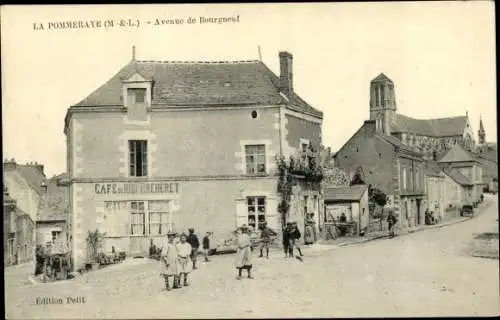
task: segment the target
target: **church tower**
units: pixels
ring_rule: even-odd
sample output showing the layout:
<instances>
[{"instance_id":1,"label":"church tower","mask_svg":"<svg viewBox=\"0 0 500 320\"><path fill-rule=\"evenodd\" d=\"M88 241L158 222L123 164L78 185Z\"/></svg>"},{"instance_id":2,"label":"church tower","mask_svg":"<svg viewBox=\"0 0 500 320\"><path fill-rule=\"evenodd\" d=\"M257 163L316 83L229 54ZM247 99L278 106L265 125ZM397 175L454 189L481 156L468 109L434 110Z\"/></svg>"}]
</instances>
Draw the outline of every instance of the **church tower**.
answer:
<instances>
[{"instance_id":1,"label":"church tower","mask_svg":"<svg viewBox=\"0 0 500 320\"><path fill-rule=\"evenodd\" d=\"M377 131L384 134L389 135L391 134L391 124L395 122L396 112L396 104L394 84L387 76L382 73L371 81L370 86L370 120L375 120Z\"/></svg>"},{"instance_id":2,"label":"church tower","mask_svg":"<svg viewBox=\"0 0 500 320\"><path fill-rule=\"evenodd\" d=\"M478 144L480 145L484 145L486 142L486 135L482 120L481 116L480 119L478 134Z\"/></svg>"}]
</instances>

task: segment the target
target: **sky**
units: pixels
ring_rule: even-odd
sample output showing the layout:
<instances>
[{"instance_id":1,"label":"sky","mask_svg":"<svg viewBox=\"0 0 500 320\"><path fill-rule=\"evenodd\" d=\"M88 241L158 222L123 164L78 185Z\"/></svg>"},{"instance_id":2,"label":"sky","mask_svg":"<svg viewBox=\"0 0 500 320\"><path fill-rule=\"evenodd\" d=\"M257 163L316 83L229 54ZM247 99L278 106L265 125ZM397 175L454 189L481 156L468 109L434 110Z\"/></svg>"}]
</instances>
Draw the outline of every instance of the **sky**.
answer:
<instances>
[{"instance_id":1,"label":"sky","mask_svg":"<svg viewBox=\"0 0 500 320\"><path fill-rule=\"evenodd\" d=\"M435 118L468 114L477 139L480 115L483 120L488 141L496 141L496 86L494 2L468 2L414 2L273 4L119 5L81 6L1 6L2 99L3 159L14 159L19 163L34 161L44 164L46 176L50 177L66 171L66 140L63 132L65 115L68 107L79 102L111 77L132 58L132 45L136 47L137 60L247 60L259 58L258 45L261 49L262 61L279 75L279 51L286 50L293 54L294 90L307 102L324 113L323 130L323 144L336 152L369 117L369 81L382 72L394 81L398 112L416 118ZM48 29L50 23L117 19L139 20L139 27L88 28L84 29ZM217 24L154 25L155 20L194 17L198 22L200 17L238 17L238 22Z\"/></svg>"}]
</instances>

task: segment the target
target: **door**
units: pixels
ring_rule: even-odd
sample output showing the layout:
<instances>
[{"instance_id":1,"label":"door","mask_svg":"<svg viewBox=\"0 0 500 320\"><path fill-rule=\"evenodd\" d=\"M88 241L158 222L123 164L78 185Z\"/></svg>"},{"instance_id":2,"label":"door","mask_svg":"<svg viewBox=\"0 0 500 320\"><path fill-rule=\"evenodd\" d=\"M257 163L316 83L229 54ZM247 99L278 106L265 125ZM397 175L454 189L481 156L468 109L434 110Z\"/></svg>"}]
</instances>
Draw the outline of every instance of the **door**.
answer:
<instances>
[{"instance_id":1,"label":"door","mask_svg":"<svg viewBox=\"0 0 500 320\"><path fill-rule=\"evenodd\" d=\"M421 224L421 201L422 200L418 199L417 198L416 203L417 216L416 218L417 220L416 219L416 224L419 225Z\"/></svg>"}]
</instances>

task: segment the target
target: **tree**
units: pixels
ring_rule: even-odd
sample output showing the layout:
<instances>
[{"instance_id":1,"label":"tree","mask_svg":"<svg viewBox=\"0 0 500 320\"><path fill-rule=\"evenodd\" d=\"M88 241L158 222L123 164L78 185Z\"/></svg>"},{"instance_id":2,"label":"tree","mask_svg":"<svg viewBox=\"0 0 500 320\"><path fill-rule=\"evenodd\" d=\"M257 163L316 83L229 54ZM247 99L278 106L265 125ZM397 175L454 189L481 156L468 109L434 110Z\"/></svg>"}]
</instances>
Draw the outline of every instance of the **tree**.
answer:
<instances>
[{"instance_id":1,"label":"tree","mask_svg":"<svg viewBox=\"0 0 500 320\"><path fill-rule=\"evenodd\" d=\"M369 185L369 202L370 202L379 206L383 207L387 204L388 198L386 194L384 192L377 188L372 186L373 185Z\"/></svg>"},{"instance_id":2,"label":"tree","mask_svg":"<svg viewBox=\"0 0 500 320\"><path fill-rule=\"evenodd\" d=\"M364 177L363 172L361 167L358 167L351 182L350 183L351 186L356 185L362 185L366 184L364 180Z\"/></svg>"}]
</instances>

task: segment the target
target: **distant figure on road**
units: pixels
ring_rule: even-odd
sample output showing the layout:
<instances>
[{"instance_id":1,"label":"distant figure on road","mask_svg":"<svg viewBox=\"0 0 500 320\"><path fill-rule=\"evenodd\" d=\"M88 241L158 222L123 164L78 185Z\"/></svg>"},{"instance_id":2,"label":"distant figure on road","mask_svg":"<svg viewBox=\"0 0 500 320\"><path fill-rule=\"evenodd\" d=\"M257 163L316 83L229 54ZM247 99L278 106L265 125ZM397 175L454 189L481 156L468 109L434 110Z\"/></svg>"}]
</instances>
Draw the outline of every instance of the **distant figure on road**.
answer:
<instances>
[{"instance_id":1,"label":"distant figure on road","mask_svg":"<svg viewBox=\"0 0 500 320\"><path fill-rule=\"evenodd\" d=\"M177 266L179 274L180 275L179 280L184 276L184 280L183 285L188 287L188 280L187 282L188 274L192 271L192 267L190 259L190 256L192 252L192 247L187 241L187 237L184 233L180 237L180 243L177 244L178 262Z\"/></svg>"},{"instance_id":2,"label":"distant figure on road","mask_svg":"<svg viewBox=\"0 0 500 320\"><path fill-rule=\"evenodd\" d=\"M242 275L242 270L246 268L248 275L249 280L253 278L251 275L252 263L252 253L250 247L251 243L250 242L250 237L248 227L244 224L238 229L237 244L238 246L236 256L236 260L235 265L238 270L238 274L237 279L241 279Z\"/></svg>"},{"instance_id":3,"label":"distant figure on road","mask_svg":"<svg viewBox=\"0 0 500 320\"><path fill-rule=\"evenodd\" d=\"M397 219L392 211L390 211L387 218L388 225L389 231L389 235L392 239L395 235L395 233L394 229L396 222L397 224Z\"/></svg>"},{"instance_id":4,"label":"distant figure on road","mask_svg":"<svg viewBox=\"0 0 500 320\"><path fill-rule=\"evenodd\" d=\"M190 257L192 261L192 267L193 269L197 269L196 264L197 260L197 256L200 245L197 235L194 233L194 229L190 227L189 231L189 234L187 238L187 242L191 245L192 251L190 255Z\"/></svg>"},{"instance_id":5,"label":"distant figure on road","mask_svg":"<svg viewBox=\"0 0 500 320\"><path fill-rule=\"evenodd\" d=\"M163 276L165 281L166 290L171 290L169 282L169 278L173 276L173 285L172 285L174 289L179 288L179 281L178 279L179 275L177 271L177 261L178 257L177 253L177 249L174 243L175 232L170 232L167 234L168 242L164 250L161 258L162 268L161 276Z\"/></svg>"},{"instance_id":6,"label":"distant figure on road","mask_svg":"<svg viewBox=\"0 0 500 320\"><path fill-rule=\"evenodd\" d=\"M209 262L208 255L209 255L210 247L210 240L211 232L207 231L202 241L203 254L204 256L205 262Z\"/></svg>"},{"instance_id":7,"label":"distant figure on road","mask_svg":"<svg viewBox=\"0 0 500 320\"><path fill-rule=\"evenodd\" d=\"M269 246L271 242L271 238L277 235L277 233L268 227L266 221L262 222L263 227L261 233L260 239L261 241L260 252L260 256L258 257L263 257L263 250L266 249L266 258L269 258Z\"/></svg>"}]
</instances>

